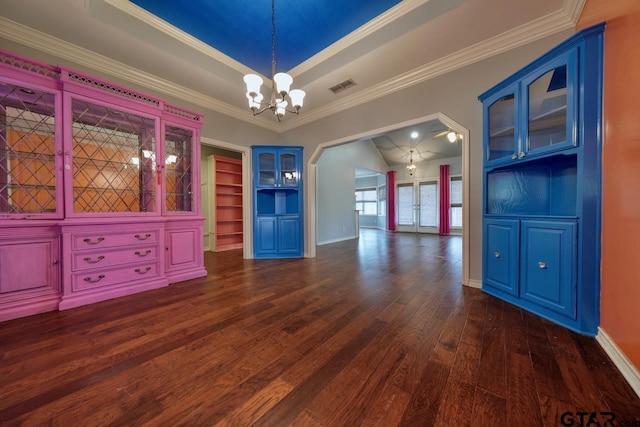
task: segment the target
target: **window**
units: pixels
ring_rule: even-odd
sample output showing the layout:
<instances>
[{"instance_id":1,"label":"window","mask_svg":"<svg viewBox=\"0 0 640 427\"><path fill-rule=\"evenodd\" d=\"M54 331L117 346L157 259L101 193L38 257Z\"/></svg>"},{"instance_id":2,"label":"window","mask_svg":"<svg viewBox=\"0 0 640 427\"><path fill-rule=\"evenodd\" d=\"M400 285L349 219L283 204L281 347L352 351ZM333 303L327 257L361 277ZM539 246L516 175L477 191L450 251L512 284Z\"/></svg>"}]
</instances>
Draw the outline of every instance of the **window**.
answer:
<instances>
[{"instance_id":1,"label":"window","mask_svg":"<svg viewBox=\"0 0 640 427\"><path fill-rule=\"evenodd\" d=\"M359 212L360 215L370 215L377 216L377 207L378 203L377 198L377 188L368 188L366 189L357 189L355 193L356 199L355 205L355 209Z\"/></svg>"},{"instance_id":2,"label":"window","mask_svg":"<svg viewBox=\"0 0 640 427\"><path fill-rule=\"evenodd\" d=\"M413 184L402 184L398 186L398 225L406 225L413 226L414 224L413 214L414 210L413 189Z\"/></svg>"},{"instance_id":3,"label":"window","mask_svg":"<svg viewBox=\"0 0 640 427\"><path fill-rule=\"evenodd\" d=\"M437 182L433 181L434 182L421 182L419 185L420 199L419 222L420 227L438 227L438 205Z\"/></svg>"},{"instance_id":4,"label":"window","mask_svg":"<svg viewBox=\"0 0 640 427\"><path fill-rule=\"evenodd\" d=\"M455 178L451 178L450 183L450 224L452 228L462 228L462 177L457 177Z\"/></svg>"}]
</instances>

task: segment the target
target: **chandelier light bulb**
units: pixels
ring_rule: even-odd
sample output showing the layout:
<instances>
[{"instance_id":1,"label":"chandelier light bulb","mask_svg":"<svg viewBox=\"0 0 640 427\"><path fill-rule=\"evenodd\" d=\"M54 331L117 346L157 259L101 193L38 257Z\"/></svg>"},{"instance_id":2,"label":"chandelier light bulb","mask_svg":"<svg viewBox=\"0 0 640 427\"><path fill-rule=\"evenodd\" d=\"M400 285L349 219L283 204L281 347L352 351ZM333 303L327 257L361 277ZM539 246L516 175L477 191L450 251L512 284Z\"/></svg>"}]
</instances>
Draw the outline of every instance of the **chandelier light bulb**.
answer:
<instances>
[{"instance_id":1,"label":"chandelier light bulb","mask_svg":"<svg viewBox=\"0 0 640 427\"><path fill-rule=\"evenodd\" d=\"M285 73L278 73L273 76L276 86L278 94L283 98L287 95L290 90L291 84L294 82L291 76Z\"/></svg>"},{"instance_id":2,"label":"chandelier light bulb","mask_svg":"<svg viewBox=\"0 0 640 427\"><path fill-rule=\"evenodd\" d=\"M451 131L447 133L447 138L450 143L454 143L455 142L457 138L457 134L456 133Z\"/></svg>"},{"instance_id":3,"label":"chandelier light bulb","mask_svg":"<svg viewBox=\"0 0 640 427\"><path fill-rule=\"evenodd\" d=\"M289 94L289 95L291 99L292 106L297 110L299 110L303 105L303 100L306 94L303 90L297 89L293 89Z\"/></svg>"},{"instance_id":4,"label":"chandelier light bulb","mask_svg":"<svg viewBox=\"0 0 640 427\"><path fill-rule=\"evenodd\" d=\"M247 94L252 97L256 97L260 92L261 85L263 84L263 79L259 76L255 74L246 74L243 79L247 87Z\"/></svg>"}]
</instances>

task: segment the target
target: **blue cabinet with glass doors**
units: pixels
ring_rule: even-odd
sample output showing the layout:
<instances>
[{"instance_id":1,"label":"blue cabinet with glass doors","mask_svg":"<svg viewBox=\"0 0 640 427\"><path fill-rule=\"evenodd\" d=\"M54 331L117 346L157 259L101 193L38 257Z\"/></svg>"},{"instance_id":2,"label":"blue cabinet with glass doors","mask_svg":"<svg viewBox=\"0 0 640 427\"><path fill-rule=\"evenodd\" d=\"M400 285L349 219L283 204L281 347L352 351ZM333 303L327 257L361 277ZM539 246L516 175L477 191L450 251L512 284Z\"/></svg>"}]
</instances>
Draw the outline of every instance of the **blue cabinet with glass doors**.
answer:
<instances>
[{"instance_id":1,"label":"blue cabinet with glass doors","mask_svg":"<svg viewBox=\"0 0 640 427\"><path fill-rule=\"evenodd\" d=\"M600 208L601 154L602 54L604 23L581 31L479 97L483 104L484 167L483 172L483 290L489 293L583 334L596 335L599 323Z\"/></svg>"},{"instance_id":2,"label":"blue cabinet with glass doors","mask_svg":"<svg viewBox=\"0 0 640 427\"><path fill-rule=\"evenodd\" d=\"M294 258L303 256L303 217L302 170L302 147L278 146L252 146L253 163L254 227L254 258Z\"/></svg>"}]
</instances>

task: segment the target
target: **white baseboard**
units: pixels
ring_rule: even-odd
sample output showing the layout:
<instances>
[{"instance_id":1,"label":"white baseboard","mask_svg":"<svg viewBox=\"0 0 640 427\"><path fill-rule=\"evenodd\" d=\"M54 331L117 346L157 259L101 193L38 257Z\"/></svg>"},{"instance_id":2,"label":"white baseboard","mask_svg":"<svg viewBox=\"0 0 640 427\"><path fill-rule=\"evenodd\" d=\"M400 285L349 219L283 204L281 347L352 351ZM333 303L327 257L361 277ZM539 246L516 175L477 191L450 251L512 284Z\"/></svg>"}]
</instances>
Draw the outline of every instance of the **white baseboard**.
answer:
<instances>
[{"instance_id":1,"label":"white baseboard","mask_svg":"<svg viewBox=\"0 0 640 427\"><path fill-rule=\"evenodd\" d=\"M348 240L356 239L359 236L346 236L348 237L344 237L336 239L335 239L319 242L317 242L317 246L325 245L328 244L335 243Z\"/></svg>"},{"instance_id":2,"label":"white baseboard","mask_svg":"<svg viewBox=\"0 0 640 427\"><path fill-rule=\"evenodd\" d=\"M478 280L474 280L470 279L468 283L468 286L474 288L481 289L482 287L482 282Z\"/></svg>"},{"instance_id":3,"label":"white baseboard","mask_svg":"<svg viewBox=\"0 0 640 427\"><path fill-rule=\"evenodd\" d=\"M604 330L598 327L598 333L596 337L596 340L611 359L638 396L640 397L640 371L631 362Z\"/></svg>"}]
</instances>

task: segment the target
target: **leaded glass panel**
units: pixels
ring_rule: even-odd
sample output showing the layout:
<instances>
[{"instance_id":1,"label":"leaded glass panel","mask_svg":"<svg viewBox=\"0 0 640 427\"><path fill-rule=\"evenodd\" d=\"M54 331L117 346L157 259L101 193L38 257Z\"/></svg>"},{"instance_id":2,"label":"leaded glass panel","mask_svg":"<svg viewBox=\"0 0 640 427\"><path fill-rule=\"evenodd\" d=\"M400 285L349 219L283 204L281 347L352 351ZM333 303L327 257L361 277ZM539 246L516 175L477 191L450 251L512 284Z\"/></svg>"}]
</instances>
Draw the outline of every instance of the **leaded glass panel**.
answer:
<instances>
[{"instance_id":1,"label":"leaded glass panel","mask_svg":"<svg viewBox=\"0 0 640 427\"><path fill-rule=\"evenodd\" d=\"M77 99L72 100L73 123L73 191L74 213L123 213L152 212L156 211L156 148L155 119L146 117Z\"/></svg>"},{"instance_id":2,"label":"leaded glass panel","mask_svg":"<svg viewBox=\"0 0 640 427\"><path fill-rule=\"evenodd\" d=\"M169 212L191 212L193 208L193 131L172 126L165 126L165 152L166 190L165 209Z\"/></svg>"},{"instance_id":3,"label":"leaded glass panel","mask_svg":"<svg viewBox=\"0 0 640 427\"><path fill-rule=\"evenodd\" d=\"M55 94L3 82L0 82L0 214L43 214L56 212L55 132Z\"/></svg>"}]
</instances>

